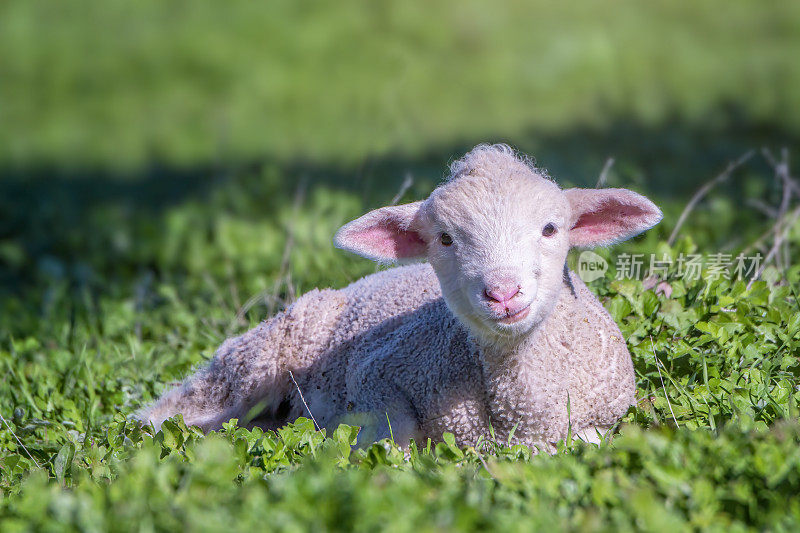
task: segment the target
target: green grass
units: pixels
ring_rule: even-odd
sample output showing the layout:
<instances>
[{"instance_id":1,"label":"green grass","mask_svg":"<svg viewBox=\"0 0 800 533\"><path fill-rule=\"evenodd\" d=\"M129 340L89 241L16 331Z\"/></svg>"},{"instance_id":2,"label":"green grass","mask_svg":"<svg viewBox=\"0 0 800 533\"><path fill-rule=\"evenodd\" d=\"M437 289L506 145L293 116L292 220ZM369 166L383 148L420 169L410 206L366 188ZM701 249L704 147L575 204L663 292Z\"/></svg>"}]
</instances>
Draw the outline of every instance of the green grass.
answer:
<instances>
[{"instance_id":1,"label":"green grass","mask_svg":"<svg viewBox=\"0 0 800 533\"><path fill-rule=\"evenodd\" d=\"M14 0L0 5L0 50L14 50L0 58L0 377L0 530L304 530L312 528L365 530L564 529L595 530L795 530L800 522L800 381L799 226L791 230L787 270L770 269L748 290L744 281L680 281L673 266L670 297L609 277L591 285L621 327L634 359L639 403L625 417L614 440L597 447L567 441L553 458L499 443L482 455L445 443L419 445L407 458L389 441L352 451L355 429L344 427L325 437L304 419L273 435L233 428L205 438L176 419L157 434L131 426L126 417L209 358L225 337L245 331L313 287L340 287L375 270L375 265L334 250L330 238L342 223L393 198L407 174L414 180L400 201L422 199L442 177L446 163L480 140L506 140L533 155L563 184L593 185L608 156L615 158L608 185L634 188L651 196L666 211L663 224L634 241L600 253L612 259L618 253L737 253L773 223L746 202L756 199L775 205L782 196L769 164L758 154L698 206L672 248L665 242L690 194L748 149L789 147L790 162L798 160L800 14L795 4L587 2L577 6L512 2L490 11L477 2L393 3L229 2L224 8L168 2L82 2L59 5Z\"/></svg>"},{"instance_id":2,"label":"green grass","mask_svg":"<svg viewBox=\"0 0 800 533\"><path fill-rule=\"evenodd\" d=\"M234 428L207 439L179 424L168 424L155 438L117 421L110 426L107 437L83 446L85 453L74 455L75 444L64 445L55 461L58 481L50 481L39 471L26 480L21 492L3 506L12 517L4 523L4 531L78 528L91 531L140 530L250 530L254 528L294 531L307 529L429 531L444 529L487 529L528 531L532 528L630 531L700 528L719 531L743 530L743 525L791 530L796 526L800 507L797 502L800 432L795 424L778 424L770 431L753 432L752 427L729 428L719 433L662 430L644 432L634 426L625 429L610 449L578 445L554 457L531 456L526 447L502 448L486 459L443 442L429 449L413 450L408 459L394 446L378 444L365 450L351 451L357 429L343 426L327 439L314 431L310 420L302 419L273 437Z\"/></svg>"},{"instance_id":3,"label":"green grass","mask_svg":"<svg viewBox=\"0 0 800 533\"><path fill-rule=\"evenodd\" d=\"M263 523L286 531L312 527L373 529L389 523L396 530L489 527L521 529L552 523L556 528L631 529L668 524L711 528L795 526L800 517L792 496L800 489L800 427L798 423L800 331L800 268L768 272L768 278L786 280L778 286L759 280L747 291L744 281L680 282L673 267L671 298L642 289L641 283L603 279L591 284L621 327L635 360L639 405L628 414L616 439L598 448L567 442L556 457L531 457L529 450L502 446L484 456L443 443L426 450L426 443L408 460L389 442L350 452L351 430L343 429L325 440L306 420L274 435L229 428L218 437L204 438L177 422L155 435L126 424L125 417L209 357L224 338L247 329L313 286L340 286L375 269L370 263L333 250L330 239L337 226L375 202L390 200L394 192L358 192L313 179L298 186L302 173L276 166L223 178L213 187L173 197L152 184L154 197L131 200L99 200L63 184L44 197L60 209L28 218L26 196L5 211L21 226L18 238L6 241L4 253L16 263L6 271L0 308L2 322L0 412L7 421L0 433L0 515L4 531L25 528L94 530L249 529ZM620 249L645 253L716 251L713 244L729 203L716 197L691 218L690 234L670 249L663 242L676 218L678 205L665 204L669 215L662 227ZM429 187L422 172L415 189ZM405 201L423 193L410 190Z\"/></svg>"},{"instance_id":4,"label":"green grass","mask_svg":"<svg viewBox=\"0 0 800 533\"><path fill-rule=\"evenodd\" d=\"M779 123L796 134L800 131L800 65L800 7L793 1L756 6L746 0L693 2L614 0L610 2L586 1L579 5L511 0L491 5L474 0L425 2L349 0L338 2L226 2L225 7L153 0L136 2L82 0L55 5L46 2L10 1L0 6L0 50L11 50L0 63L0 164L14 166L53 164L133 168L153 160L175 165L247 160L267 156L289 159L299 157L360 164L365 157L399 153L417 156L432 147L491 137L515 138L529 130L556 134L578 127L604 128L610 121L634 119L651 127L676 119L699 125L740 126L735 117L754 123Z\"/></svg>"}]
</instances>

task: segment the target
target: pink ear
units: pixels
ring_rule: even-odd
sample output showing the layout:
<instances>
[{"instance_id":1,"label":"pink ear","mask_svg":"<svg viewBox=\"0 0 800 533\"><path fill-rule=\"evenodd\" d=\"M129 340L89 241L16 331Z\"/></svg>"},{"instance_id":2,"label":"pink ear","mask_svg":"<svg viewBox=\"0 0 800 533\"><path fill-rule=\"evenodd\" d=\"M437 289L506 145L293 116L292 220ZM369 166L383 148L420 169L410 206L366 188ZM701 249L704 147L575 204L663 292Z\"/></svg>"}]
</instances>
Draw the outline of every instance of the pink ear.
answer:
<instances>
[{"instance_id":1,"label":"pink ear","mask_svg":"<svg viewBox=\"0 0 800 533\"><path fill-rule=\"evenodd\" d=\"M347 224L338 231L334 239L334 244L340 248L379 262L393 262L405 259L416 259L424 257L426 253L426 243L418 232L410 228L422 202L386 207L374 210Z\"/></svg>"},{"instance_id":2,"label":"pink ear","mask_svg":"<svg viewBox=\"0 0 800 533\"><path fill-rule=\"evenodd\" d=\"M662 213L651 201L639 194L626 189L576 189L564 191L571 205L572 217L572 225L569 236L571 246L588 247L608 245L628 239L656 225L662 219Z\"/></svg>"}]
</instances>

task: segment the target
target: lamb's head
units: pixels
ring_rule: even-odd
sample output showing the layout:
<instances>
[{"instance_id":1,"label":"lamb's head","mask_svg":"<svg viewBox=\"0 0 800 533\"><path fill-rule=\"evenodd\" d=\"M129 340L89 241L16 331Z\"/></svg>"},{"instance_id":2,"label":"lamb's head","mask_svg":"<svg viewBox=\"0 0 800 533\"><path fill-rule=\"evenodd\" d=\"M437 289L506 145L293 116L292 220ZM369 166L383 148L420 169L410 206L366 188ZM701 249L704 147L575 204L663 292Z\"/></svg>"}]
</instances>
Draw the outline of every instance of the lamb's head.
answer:
<instances>
[{"instance_id":1,"label":"lamb's head","mask_svg":"<svg viewBox=\"0 0 800 533\"><path fill-rule=\"evenodd\" d=\"M625 189L571 189L563 191L525 158L518 155L506 145L480 145L452 164L449 178L424 201L377 209L346 225L336 234L336 246L380 262L427 259L435 270L448 306L477 336L495 342L515 339L532 331L552 310L565 284L566 258L570 246L590 247L606 245L629 238L655 225L661 218L661 211L645 197Z\"/></svg>"}]
</instances>

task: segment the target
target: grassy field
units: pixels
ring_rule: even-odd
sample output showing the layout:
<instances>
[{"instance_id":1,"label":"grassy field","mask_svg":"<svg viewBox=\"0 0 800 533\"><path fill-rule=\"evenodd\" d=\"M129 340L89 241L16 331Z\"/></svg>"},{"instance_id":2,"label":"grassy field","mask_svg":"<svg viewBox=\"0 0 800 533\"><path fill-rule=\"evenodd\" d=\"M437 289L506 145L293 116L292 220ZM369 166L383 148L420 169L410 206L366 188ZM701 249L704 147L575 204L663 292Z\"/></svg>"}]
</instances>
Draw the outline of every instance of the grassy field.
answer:
<instances>
[{"instance_id":1,"label":"grassy field","mask_svg":"<svg viewBox=\"0 0 800 533\"><path fill-rule=\"evenodd\" d=\"M276 529L500 530L796 530L800 521L800 268L798 262L799 224L791 225L779 261L748 289L746 280L687 280L669 269L670 296L610 276L591 283L627 338L638 378L638 405L630 410L613 441L597 447L567 440L553 458L497 442L489 454L455 447L452 442L420 443L407 458L390 441L352 451L356 428L342 427L325 437L303 419L273 435L230 427L206 438L176 419L157 434L130 424L126 417L211 356L224 338L247 330L313 287L340 287L375 269L375 265L334 250L330 239L340 225L368 209L391 202L409 176L401 201L421 199L441 180L447 163L478 142L504 140L531 154L563 184L593 186L611 156L608 184L645 192L665 209L665 221L646 235L602 254L612 260L620 253L739 253L770 229L784 190L762 147L779 159L782 146L796 177L800 129L800 8L789 2L767 6L746 2L586 2L582 7L508 1L489 11L483 3L317 2L226 3L225 8L150 0L139 2L6 2L0 6L0 51L0 62L0 416L0 530L175 531ZM673 245L666 242L692 192L750 149L754 155L696 207Z\"/></svg>"},{"instance_id":2,"label":"grassy field","mask_svg":"<svg viewBox=\"0 0 800 533\"><path fill-rule=\"evenodd\" d=\"M151 0L137 2L80 0L56 5L44 2L5 1L0 18L0 50L11 50L0 64L0 120L0 161L16 166L73 164L123 168L153 161L182 166L247 160L269 156L292 160L300 157L359 165L369 156L395 154L417 156L435 148L497 136L515 139L529 130L567 135L576 127L606 131L617 122L657 127L672 120L715 129L780 123L796 135L800 129L800 71L795 58L800 49L800 9L795 2L780 2L760 9L743 0L695 3L656 0L645 5L629 0L560 5L554 2L506 0L489 9L477 0L421 2L348 0L340 2L227 2L225 9Z\"/></svg>"}]
</instances>

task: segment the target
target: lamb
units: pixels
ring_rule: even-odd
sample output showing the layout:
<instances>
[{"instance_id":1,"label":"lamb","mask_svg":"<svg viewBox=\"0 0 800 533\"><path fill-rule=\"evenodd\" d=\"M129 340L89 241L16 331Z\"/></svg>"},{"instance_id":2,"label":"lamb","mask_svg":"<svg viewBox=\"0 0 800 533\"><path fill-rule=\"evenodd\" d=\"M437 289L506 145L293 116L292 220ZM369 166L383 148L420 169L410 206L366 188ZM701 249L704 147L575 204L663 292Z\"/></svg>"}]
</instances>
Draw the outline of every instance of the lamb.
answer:
<instances>
[{"instance_id":1,"label":"lamb","mask_svg":"<svg viewBox=\"0 0 800 533\"><path fill-rule=\"evenodd\" d=\"M342 227L334 238L336 246L381 263L412 262L367 276L340 290L312 290L280 314L244 334L224 342L210 363L137 416L158 428L166 418L181 413L187 423L211 432L233 417L243 425L274 429L310 411L320 427L334 428L343 421L362 425L361 443L391 436L398 442L441 440L443 432L452 432L460 445L475 445L493 429L495 437L550 452L569 432L595 442L624 415L636 396L632 360L619 329L597 299L565 264L569 247L605 246L631 237L659 223L662 212L645 197L625 189L561 189L525 157L502 145L480 145L452 164L449 177L424 201L376 209Z\"/></svg>"}]
</instances>

